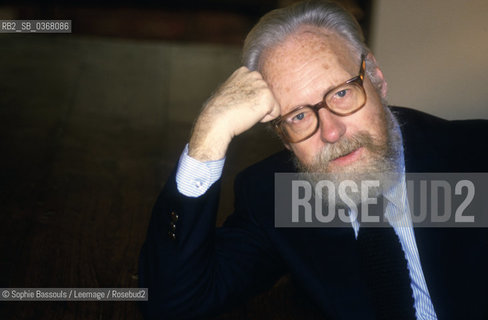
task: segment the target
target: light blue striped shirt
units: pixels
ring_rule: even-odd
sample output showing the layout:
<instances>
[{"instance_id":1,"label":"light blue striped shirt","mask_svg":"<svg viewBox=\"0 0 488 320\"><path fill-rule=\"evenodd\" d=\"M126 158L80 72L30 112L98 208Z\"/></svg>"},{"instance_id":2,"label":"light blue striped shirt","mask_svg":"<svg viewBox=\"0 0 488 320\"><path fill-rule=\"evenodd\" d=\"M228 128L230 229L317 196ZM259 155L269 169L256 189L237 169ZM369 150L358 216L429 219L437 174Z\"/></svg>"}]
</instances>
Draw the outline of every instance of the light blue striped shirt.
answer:
<instances>
[{"instance_id":1,"label":"light blue striped shirt","mask_svg":"<svg viewBox=\"0 0 488 320\"><path fill-rule=\"evenodd\" d=\"M176 180L178 191L184 195L190 197L198 197L204 194L211 186L214 183L221 177L224 164L226 158L214 161L201 162L188 156L188 145L187 143L179 160L176 176Z\"/></svg>"},{"instance_id":2,"label":"light blue striped shirt","mask_svg":"<svg viewBox=\"0 0 488 320\"><path fill-rule=\"evenodd\" d=\"M407 262L414 299L414 306L416 310L416 317L420 320L435 320L437 319L423 273L414 234L406 190L405 175L403 174L400 182L383 195L388 202L385 211L385 216L393 227L400 240ZM176 175L177 187L180 193L189 197L198 197L205 193L215 181L217 181L221 176L225 158L217 161L201 162L188 156L188 146L187 144L180 158ZM356 220L351 222L357 238L360 226L358 220ZM401 158L403 169L403 149Z\"/></svg>"}]
</instances>

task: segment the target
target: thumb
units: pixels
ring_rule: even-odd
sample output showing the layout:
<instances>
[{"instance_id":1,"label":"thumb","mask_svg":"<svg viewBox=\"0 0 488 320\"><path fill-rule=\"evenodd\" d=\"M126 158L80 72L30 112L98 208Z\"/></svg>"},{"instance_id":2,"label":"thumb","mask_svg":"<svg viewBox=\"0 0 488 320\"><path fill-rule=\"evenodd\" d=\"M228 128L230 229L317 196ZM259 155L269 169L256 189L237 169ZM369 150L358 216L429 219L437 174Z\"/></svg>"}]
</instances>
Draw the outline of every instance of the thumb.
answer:
<instances>
[{"instance_id":1,"label":"thumb","mask_svg":"<svg viewBox=\"0 0 488 320\"><path fill-rule=\"evenodd\" d=\"M279 116L281 111L278 103L275 99L274 101L273 104L271 111L266 114L260 121L262 123L268 122L278 117Z\"/></svg>"}]
</instances>

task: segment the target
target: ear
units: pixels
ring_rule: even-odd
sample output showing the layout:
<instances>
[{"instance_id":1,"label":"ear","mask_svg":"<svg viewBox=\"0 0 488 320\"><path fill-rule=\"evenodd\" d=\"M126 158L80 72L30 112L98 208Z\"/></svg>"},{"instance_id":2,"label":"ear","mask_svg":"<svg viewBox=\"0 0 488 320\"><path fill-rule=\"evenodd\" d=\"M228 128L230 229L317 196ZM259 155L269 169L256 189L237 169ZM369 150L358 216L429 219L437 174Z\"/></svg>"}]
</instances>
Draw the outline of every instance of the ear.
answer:
<instances>
[{"instance_id":1,"label":"ear","mask_svg":"<svg viewBox=\"0 0 488 320\"><path fill-rule=\"evenodd\" d=\"M385 81L383 73L379 67L373 54L368 52L367 59L368 60L373 63L374 67L374 75L379 81L380 79L379 87L382 98L386 98L387 93L388 89L387 86L387 82Z\"/></svg>"}]
</instances>

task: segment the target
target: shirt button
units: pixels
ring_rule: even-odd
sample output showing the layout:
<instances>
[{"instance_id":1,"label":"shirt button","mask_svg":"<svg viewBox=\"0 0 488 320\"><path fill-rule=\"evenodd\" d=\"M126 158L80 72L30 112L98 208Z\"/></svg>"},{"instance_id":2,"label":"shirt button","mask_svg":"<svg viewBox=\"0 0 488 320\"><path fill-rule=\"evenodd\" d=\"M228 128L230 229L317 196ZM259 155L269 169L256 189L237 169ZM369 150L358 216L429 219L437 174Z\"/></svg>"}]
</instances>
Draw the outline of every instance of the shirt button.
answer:
<instances>
[{"instance_id":1,"label":"shirt button","mask_svg":"<svg viewBox=\"0 0 488 320\"><path fill-rule=\"evenodd\" d=\"M195 179L194 184L197 189L199 189L203 186L203 182L200 180L196 180Z\"/></svg>"},{"instance_id":2,"label":"shirt button","mask_svg":"<svg viewBox=\"0 0 488 320\"><path fill-rule=\"evenodd\" d=\"M174 222L171 222L170 225L170 231L174 232L176 230L176 226Z\"/></svg>"},{"instance_id":3,"label":"shirt button","mask_svg":"<svg viewBox=\"0 0 488 320\"><path fill-rule=\"evenodd\" d=\"M178 221L179 217L178 213L177 215L173 210L170 215L171 215L171 218L172 222L176 223Z\"/></svg>"},{"instance_id":4,"label":"shirt button","mask_svg":"<svg viewBox=\"0 0 488 320\"><path fill-rule=\"evenodd\" d=\"M171 240L175 240L176 238L176 234L174 232L170 231L169 230L168 235Z\"/></svg>"}]
</instances>

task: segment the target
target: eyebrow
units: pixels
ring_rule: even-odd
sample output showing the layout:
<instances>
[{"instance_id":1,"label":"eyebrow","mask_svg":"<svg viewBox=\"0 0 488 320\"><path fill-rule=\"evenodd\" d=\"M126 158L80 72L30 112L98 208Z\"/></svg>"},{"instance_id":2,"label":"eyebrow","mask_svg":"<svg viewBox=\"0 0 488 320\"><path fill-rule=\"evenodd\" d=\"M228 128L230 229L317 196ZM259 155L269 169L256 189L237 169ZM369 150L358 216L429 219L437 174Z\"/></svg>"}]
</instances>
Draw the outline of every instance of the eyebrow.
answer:
<instances>
[{"instance_id":1,"label":"eyebrow","mask_svg":"<svg viewBox=\"0 0 488 320\"><path fill-rule=\"evenodd\" d=\"M285 114L297 109L298 108L306 106L313 106L317 104L322 102L326 94L327 94L333 89L349 80L349 79L344 82L342 82L337 85L331 85L324 90L322 91L321 100L316 103L312 104L299 104L289 109L290 110L282 114Z\"/></svg>"}]
</instances>

